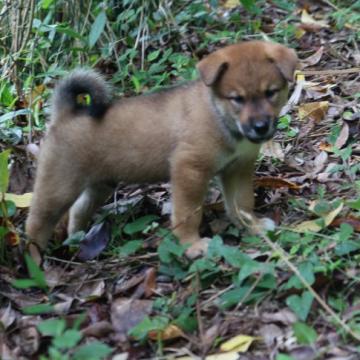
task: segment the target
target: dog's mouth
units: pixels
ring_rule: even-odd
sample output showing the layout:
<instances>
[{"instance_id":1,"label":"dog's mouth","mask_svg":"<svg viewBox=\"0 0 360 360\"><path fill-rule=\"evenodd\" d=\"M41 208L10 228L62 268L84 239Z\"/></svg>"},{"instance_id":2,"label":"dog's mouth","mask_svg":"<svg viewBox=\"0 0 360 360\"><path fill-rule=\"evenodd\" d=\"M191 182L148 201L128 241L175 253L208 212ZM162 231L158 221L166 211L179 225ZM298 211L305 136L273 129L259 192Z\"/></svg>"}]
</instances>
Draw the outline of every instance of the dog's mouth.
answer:
<instances>
[{"instance_id":1,"label":"dog's mouth","mask_svg":"<svg viewBox=\"0 0 360 360\"><path fill-rule=\"evenodd\" d=\"M262 143L267 141L271 139L276 131L277 125L277 118L276 120L268 121L267 122L263 121L254 124L250 124L242 125L237 122L239 131L250 141L254 143Z\"/></svg>"}]
</instances>

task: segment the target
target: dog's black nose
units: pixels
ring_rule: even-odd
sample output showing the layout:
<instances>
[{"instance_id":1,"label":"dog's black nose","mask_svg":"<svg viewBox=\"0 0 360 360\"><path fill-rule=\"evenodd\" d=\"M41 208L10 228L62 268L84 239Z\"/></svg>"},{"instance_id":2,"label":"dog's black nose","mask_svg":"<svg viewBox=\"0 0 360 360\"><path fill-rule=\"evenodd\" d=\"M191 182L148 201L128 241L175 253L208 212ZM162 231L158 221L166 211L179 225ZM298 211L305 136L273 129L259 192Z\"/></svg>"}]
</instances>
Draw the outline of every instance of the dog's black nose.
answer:
<instances>
[{"instance_id":1,"label":"dog's black nose","mask_svg":"<svg viewBox=\"0 0 360 360\"><path fill-rule=\"evenodd\" d=\"M255 131L258 135L265 135L269 131L270 125L270 119L265 118L265 119L258 120L260 119L254 121L253 123L253 127Z\"/></svg>"}]
</instances>

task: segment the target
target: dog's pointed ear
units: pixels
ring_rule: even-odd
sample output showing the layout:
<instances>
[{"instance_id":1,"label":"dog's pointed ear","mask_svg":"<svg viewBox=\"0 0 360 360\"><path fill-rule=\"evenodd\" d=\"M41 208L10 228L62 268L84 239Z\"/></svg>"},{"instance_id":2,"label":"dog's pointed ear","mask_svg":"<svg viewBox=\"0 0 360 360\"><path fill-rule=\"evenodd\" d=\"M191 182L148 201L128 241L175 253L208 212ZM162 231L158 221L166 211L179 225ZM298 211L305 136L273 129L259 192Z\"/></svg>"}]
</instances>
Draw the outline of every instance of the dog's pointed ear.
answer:
<instances>
[{"instance_id":1,"label":"dog's pointed ear","mask_svg":"<svg viewBox=\"0 0 360 360\"><path fill-rule=\"evenodd\" d=\"M298 58L296 52L292 49L286 47L279 44L275 44L269 43L266 50L267 55L270 60L274 62L284 77L288 81L293 81L294 77L294 73L296 69L298 62Z\"/></svg>"},{"instance_id":2,"label":"dog's pointed ear","mask_svg":"<svg viewBox=\"0 0 360 360\"><path fill-rule=\"evenodd\" d=\"M197 65L197 68L200 74L202 80L206 86L210 86L220 79L220 78L224 73L228 67L229 64L217 53L213 53L200 61Z\"/></svg>"}]
</instances>

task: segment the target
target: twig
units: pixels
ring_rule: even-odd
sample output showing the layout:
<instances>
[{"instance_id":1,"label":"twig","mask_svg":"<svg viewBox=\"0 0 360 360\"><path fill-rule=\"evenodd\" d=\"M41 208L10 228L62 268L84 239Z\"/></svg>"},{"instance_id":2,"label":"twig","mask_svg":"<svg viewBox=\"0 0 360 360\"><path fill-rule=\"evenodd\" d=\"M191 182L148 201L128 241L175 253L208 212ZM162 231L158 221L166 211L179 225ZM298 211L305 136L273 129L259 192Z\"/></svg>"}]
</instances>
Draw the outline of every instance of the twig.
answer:
<instances>
[{"instance_id":1,"label":"twig","mask_svg":"<svg viewBox=\"0 0 360 360\"><path fill-rule=\"evenodd\" d=\"M334 9L338 11L339 11L339 8L335 5L329 0L321 0L321 1Z\"/></svg>"},{"instance_id":2,"label":"twig","mask_svg":"<svg viewBox=\"0 0 360 360\"><path fill-rule=\"evenodd\" d=\"M298 72L301 73L305 75L342 75L354 73L359 73L360 71L360 67L351 67L353 68L343 69L338 69L318 70L302 70Z\"/></svg>"}]
</instances>

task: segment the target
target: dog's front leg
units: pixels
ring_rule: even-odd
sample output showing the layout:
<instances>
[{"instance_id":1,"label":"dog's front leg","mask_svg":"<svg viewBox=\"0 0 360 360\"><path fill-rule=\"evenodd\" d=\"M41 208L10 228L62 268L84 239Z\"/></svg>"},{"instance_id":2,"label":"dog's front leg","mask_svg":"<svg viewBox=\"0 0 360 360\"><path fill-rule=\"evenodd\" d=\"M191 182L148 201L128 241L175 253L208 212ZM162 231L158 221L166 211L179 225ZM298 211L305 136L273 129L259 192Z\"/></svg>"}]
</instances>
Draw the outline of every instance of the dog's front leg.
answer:
<instances>
[{"instance_id":1,"label":"dog's front leg","mask_svg":"<svg viewBox=\"0 0 360 360\"><path fill-rule=\"evenodd\" d=\"M226 210L230 218L235 225L244 225L248 227L252 233L257 233L274 229L274 223L271 219L265 218L258 219L253 213L254 207L254 201L253 178L255 163L255 158L254 161L242 162L239 161L233 164L228 168L224 170L220 177L222 185L225 202Z\"/></svg>"},{"instance_id":2,"label":"dog's front leg","mask_svg":"<svg viewBox=\"0 0 360 360\"><path fill-rule=\"evenodd\" d=\"M202 165L194 163L192 160L180 156L176 159L173 158L171 175L172 197L172 225L174 234L177 236L182 244L188 243L191 245L185 254L190 258L195 258L202 255L206 252L209 239L200 237L199 232L199 228L202 217L202 207L208 184L210 177L210 172L205 169Z\"/></svg>"}]
</instances>

